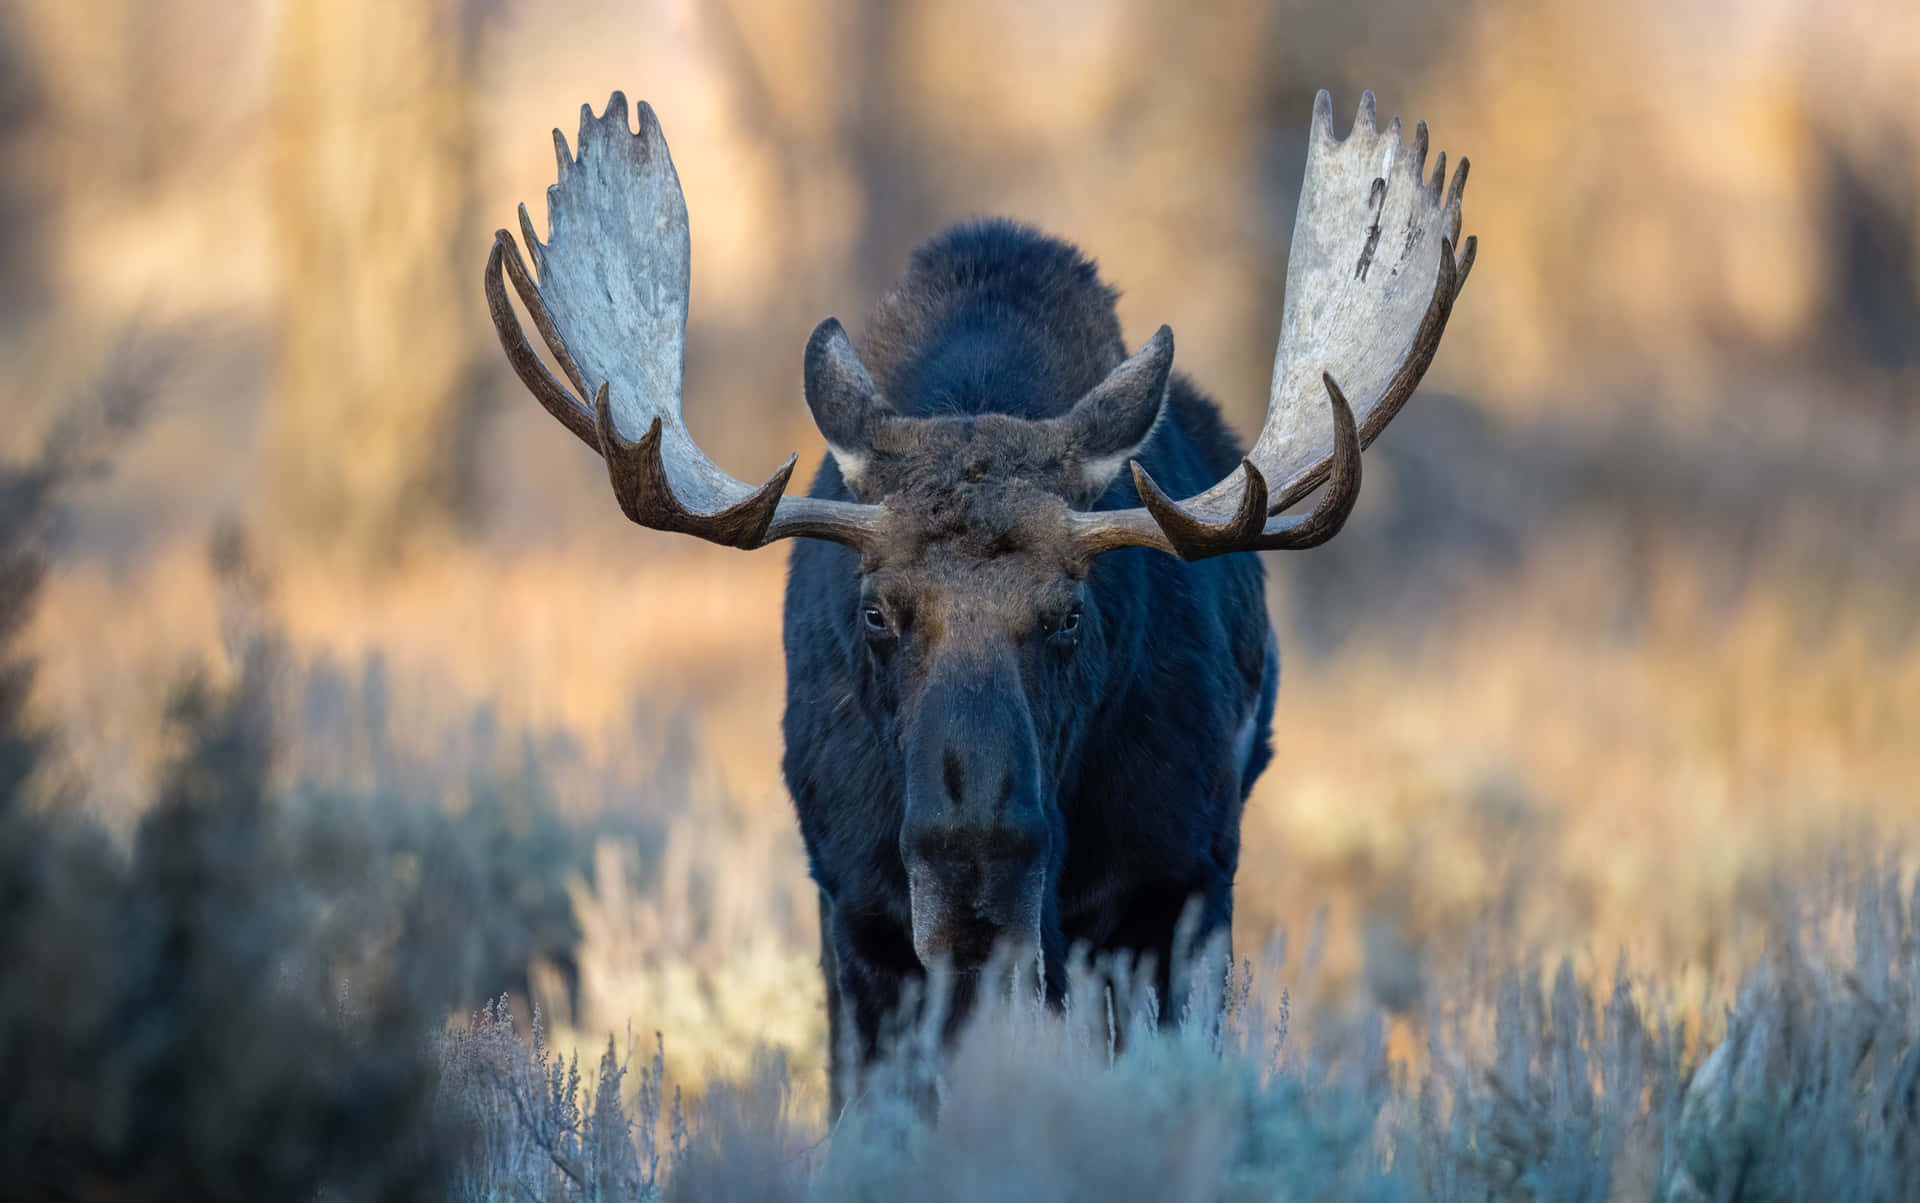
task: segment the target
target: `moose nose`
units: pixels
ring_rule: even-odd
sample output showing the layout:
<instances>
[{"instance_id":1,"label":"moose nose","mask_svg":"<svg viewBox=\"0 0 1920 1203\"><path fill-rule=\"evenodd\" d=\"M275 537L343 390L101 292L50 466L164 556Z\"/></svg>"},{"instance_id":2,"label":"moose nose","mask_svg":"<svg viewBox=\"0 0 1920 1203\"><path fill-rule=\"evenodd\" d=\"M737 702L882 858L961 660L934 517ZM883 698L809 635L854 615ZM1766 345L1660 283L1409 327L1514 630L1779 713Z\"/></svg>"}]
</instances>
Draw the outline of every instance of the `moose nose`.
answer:
<instances>
[{"instance_id":1,"label":"moose nose","mask_svg":"<svg viewBox=\"0 0 1920 1203\"><path fill-rule=\"evenodd\" d=\"M1000 825L992 829L927 831L916 842L920 847L906 856L913 946L923 965L943 961L963 971L982 967L1002 946L1038 945L1045 888L1045 831Z\"/></svg>"},{"instance_id":2,"label":"moose nose","mask_svg":"<svg viewBox=\"0 0 1920 1203\"><path fill-rule=\"evenodd\" d=\"M1035 757L1007 732L975 733L973 739L948 737L941 751L936 781L923 781L920 789L909 789L909 803L901 837L901 851L913 877L948 901L948 908L1000 924L1014 923L1027 877L1045 862L1049 834L1039 796Z\"/></svg>"},{"instance_id":3,"label":"moose nose","mask_svg":"<svg viewBox=\"0 0 1920 1203\"><path fill-rule=\"evenodd\" d=\"M900 850L908 878L915 949L925 964L942 957L961 969L985 963L997 943L1035 940L1039 931L1050 831L1043 802L1037 740L1014 666L991 661L944 665L929 683L907 741L906 811L900 835Z\"/></svg>"},{"instance_id":4,"label":"moose nose","mask_svg":"<svg viewBox=\"0 0 1920 1203\"><path fill-rule=\"evenodd\" d=\"M950 805L963 809L986 807L997 809L1011 800L1016 787L1015 768L1010 764L980 763L981 758L975 756L969 772L968 749L949 743L942 756L942 786L945 798Z\"/></svg>"}]
</instances>

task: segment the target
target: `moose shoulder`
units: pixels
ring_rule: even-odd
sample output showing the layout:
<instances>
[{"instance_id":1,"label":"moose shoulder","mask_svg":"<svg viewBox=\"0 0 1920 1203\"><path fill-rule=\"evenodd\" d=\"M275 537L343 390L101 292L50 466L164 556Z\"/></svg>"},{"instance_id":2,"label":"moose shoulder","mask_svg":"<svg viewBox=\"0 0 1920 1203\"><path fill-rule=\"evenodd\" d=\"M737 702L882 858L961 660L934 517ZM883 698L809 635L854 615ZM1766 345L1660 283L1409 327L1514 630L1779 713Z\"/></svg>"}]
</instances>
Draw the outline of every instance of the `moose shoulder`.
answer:
<instances>
[{"instance_id":1,"label":"moose shoulder","mask_svg":"<svg viewBox=\"0 0 1920 1203\"><path fill-rule=\"evenodd\" d=\"M1359 492L1361 453L1418 385L1473 260L1473 239L1455 259L1466 165L1425 175L1426 127L1403 145L1397 120L1379 131L1369 93L1348 138L1334 138L1328 95L1317 98L1267 419L1243 458L1211 402L1172 370L1173 337L1165 327L1129 357L1109 289L1075 248L1006 221L963 224L925 244L870 318L857 350L837 321L822 322L805 348L804 394L830 451L807 497L786 495L793 459L757 488L714 466L685 433L679 395L690 265L685 206L660 127L643 103L635 135L617 92L600 118L583 108L577 156L555 132L559 170L545 246L520 210L537 284L508 231L497 234L485 281L501 343L524 383L551 413L604 457L618 500L633 521L746 549L797 536L786 600L786 773L819 894L836 1106L910 986L938 963L957 970L957 1012L996 946L1033 950L1056 998L1070 948L1151 957L1164 975L1181 912L1198 900L1199 939L1229 926L1243 801L1264 764L1279 667L1254 550L1311 547L1335 535ZM528 345L505 292L510 280L572 388L554 378ZM1311 513L1285 513L1320 489Z\"/></svg>"}]
</instances>

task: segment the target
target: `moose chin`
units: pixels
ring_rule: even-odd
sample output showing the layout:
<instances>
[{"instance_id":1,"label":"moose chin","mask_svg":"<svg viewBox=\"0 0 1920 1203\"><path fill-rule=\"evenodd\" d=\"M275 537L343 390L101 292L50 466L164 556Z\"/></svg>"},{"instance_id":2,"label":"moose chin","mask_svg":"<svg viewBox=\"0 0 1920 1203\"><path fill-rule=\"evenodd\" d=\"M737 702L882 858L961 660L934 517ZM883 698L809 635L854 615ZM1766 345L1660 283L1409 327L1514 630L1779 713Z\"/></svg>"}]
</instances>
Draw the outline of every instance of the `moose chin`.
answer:
<instances>
[{"instance_id":1,"label":"moose chin","mask_svg":"<svg viewBox=\"0 0 1920 1203\"><path fill-rule=\"evenodd\" d=\"M1339 532L1360 491L1362 455L1423 378L1474 259L1475 240L1459 241L1467 161L1427 169L1428 130L1379 129L1370 92L1343 139L1324 91L1315 102L1266 420L1245 452L1207 396L1173 368L1174 336L1165 325L1129 355L1110 288L1076 247L1006 220L963 223L924 243L854 339L832 318L816 327L801 357L804 395L829 451L805 496L787 493L794 457L758 486L734 478L703 454L683 425L681 388L690 269L687 209L656 115L615 93L600 116L583 107L576 153L558 131L546 243L519 210L530 270L512 233L499 231L486 266L486 296L504 351L526 387L558 421L603 458L619 505L636 524L745 550L794 539L785 605L785 772L818 893L836 1111L883 1049L883 1032L932 971L976 976L999 952L1034 965L1050 998L1060 999L1070 950L1153 964L1163 999L1183 913L1198 916L1180 938L1223 939L1229 931L1244 800L1271 757L1270 728L1280 668L1257 551L1314 548ZM509 297L509 283L566 379L556 378L529 344Z\"/></svg>"}]
</instances>

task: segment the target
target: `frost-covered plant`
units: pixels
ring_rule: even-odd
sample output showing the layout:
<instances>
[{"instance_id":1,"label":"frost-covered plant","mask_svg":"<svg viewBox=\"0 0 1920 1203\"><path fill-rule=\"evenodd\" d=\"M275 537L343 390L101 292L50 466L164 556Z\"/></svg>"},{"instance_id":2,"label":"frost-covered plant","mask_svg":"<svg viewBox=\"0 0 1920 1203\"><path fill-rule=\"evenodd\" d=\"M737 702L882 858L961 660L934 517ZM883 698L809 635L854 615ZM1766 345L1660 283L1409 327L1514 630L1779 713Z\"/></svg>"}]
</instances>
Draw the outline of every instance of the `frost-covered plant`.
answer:
<instances>
[{"instance_id":1,"label":"frost-covered plant","mask_svg":"<svg viewBox=\"0 0 1920 1203\"><path fill-rule=\"evenodd\" d=\"M1851 948L1826 947L1802 915L1789 910L1775 927L1773 951L1744 984L1725 1039L1705 1058L1686 1093L1675 1137L1675 1161L1666 1180L1669 1199L1680 1201L1734 1199L1758 1203L1815 1198L1891 1203L1920 1195L1920 877L1903 891L1901 874L1891 869L1866 875L1845 900L1851 913Z\"/></svg>"}]
</instances>

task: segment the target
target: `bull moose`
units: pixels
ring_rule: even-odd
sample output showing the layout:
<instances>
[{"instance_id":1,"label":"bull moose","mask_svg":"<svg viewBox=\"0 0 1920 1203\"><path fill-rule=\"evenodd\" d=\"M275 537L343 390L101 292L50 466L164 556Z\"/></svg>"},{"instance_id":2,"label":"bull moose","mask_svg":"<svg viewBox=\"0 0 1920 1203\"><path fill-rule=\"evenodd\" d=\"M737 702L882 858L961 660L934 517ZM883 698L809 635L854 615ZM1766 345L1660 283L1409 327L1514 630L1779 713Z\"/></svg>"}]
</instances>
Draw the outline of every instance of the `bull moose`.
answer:
<instances>
[{"instance_id":1,"label":"bull moose","mask_svg":"<svg viewBox=\"0 0 1920 1203\"><path fill-rule=\"evenodd\" d=\"M804 395L829 451L806 497L786 494L794 456L757 488L718 468L688 436L680 398L691 256L685 201L658 121L642 102L634 133L620 92L598 117L583 105L576 154L555 130L559 182L549 190L549 241L518 211L537 283L510 232L498 231L486 268L486 295L503 348L522 382L555 418L604 458L619 505L633 522L746 550L794 537L785 607L785 772L818 893L836 1108L857 1071L878 1056L887 1020L935 964L965 984L1006 941L1028 949L1057 1000L1070 948L1151 958L1164 975L1182 911L1198 906L1197 939L1229 929L1244 799L1267 762L1279 664L1256 551L1314 547L1337 534L1358 496L1362 451L1402 407L1428 367L1475 255L1472 237L1456 259L1467 160L1448 179L1444 153L1427 176L1427 128L1404 145L1397 118L1381 131L1369 92L1347 138L1336 138L1325 91L1315 101L1267 416L1244 457L1213 403L1172 367L1173 335L1164 325L1129 357L1110 289L1077 248L1006 220L962 223L923 245L872 315L857 348L837 320L822 321L804 348ZM507 296L509 280L570 387L530 347ZM1310 513L1286 513L1319 489Z\"/></svg>"}]
</instances>

